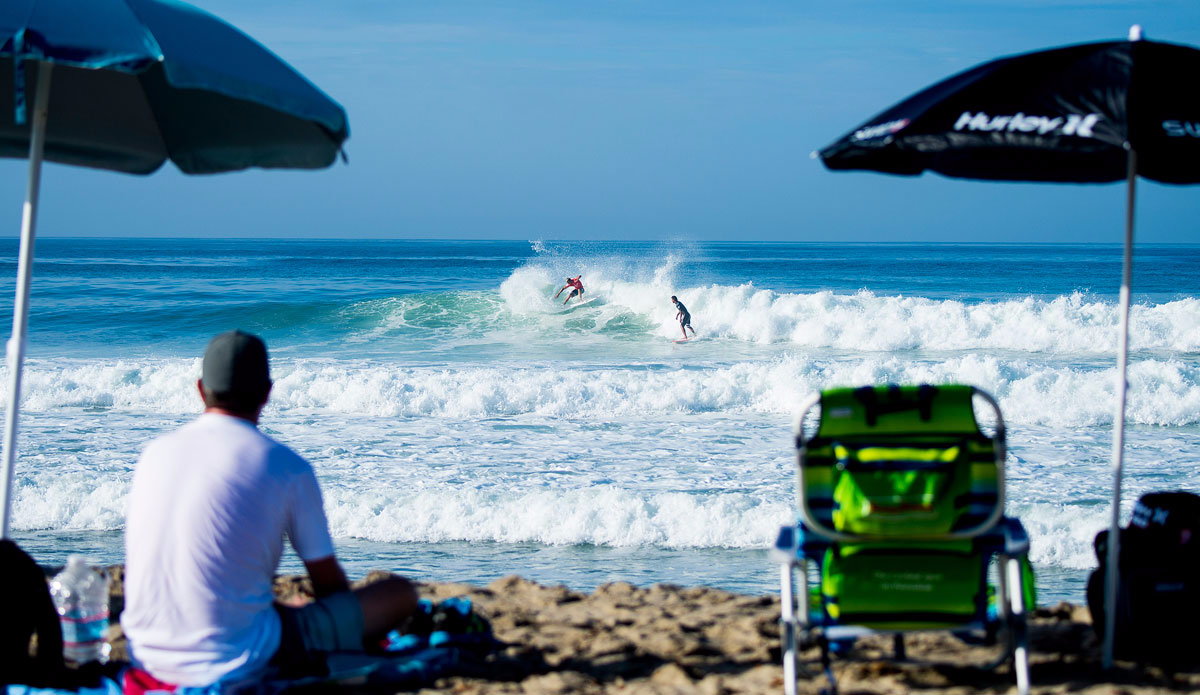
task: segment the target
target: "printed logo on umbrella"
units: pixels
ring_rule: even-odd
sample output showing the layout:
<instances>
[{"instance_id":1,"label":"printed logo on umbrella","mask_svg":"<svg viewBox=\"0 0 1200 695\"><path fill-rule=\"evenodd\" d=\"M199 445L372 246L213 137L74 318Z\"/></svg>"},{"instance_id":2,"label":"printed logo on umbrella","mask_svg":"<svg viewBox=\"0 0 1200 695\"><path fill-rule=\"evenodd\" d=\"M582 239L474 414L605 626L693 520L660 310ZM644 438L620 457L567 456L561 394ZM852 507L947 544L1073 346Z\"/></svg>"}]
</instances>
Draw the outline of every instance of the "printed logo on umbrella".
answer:
<instances>
[{"instance_id":1,"label":"printed logo on umbrella","mask_svg":"<svg viewBox=\"0 0 1200 695\"><path fill-rule=\"evenodd\" d=\"M1200 122L1193 122L1173 120L1166 120L1162 124L1165 134L1170 137L1187 137L1200 138Z\"/></svg>"},{"instance_id":2,"label":"printed logo on umbrella","mask_svg":"<svg viewBox=\"0 0 1200 695\"><path fill-rule=\"evenodd\" d=\"M851 137L851 141L860 141L874 139L882 136L894 134L910 124L910 119L899 119L872 126L868 126L858 130Z\"/></svg>"},{"instance_id":3,"label":"printed logo on umbrella","mask_svg":"<svg viewBox=\"0 0 1200 695\"><path fill-rule=\"evenodd\" d=\"M1101 114L1091 113L1086 115L1072 114L1065 116L1042 116L1028 115L1022 112L1010 115L990 116L982 111L975 113L964 111L960 116L954 126L955 131L969 130L974 131L1036 132L1040 135L1045 135L1050 133L1082 137L1093 137L1093 126L1103 118Z\"/></svg>"}]
</instances>

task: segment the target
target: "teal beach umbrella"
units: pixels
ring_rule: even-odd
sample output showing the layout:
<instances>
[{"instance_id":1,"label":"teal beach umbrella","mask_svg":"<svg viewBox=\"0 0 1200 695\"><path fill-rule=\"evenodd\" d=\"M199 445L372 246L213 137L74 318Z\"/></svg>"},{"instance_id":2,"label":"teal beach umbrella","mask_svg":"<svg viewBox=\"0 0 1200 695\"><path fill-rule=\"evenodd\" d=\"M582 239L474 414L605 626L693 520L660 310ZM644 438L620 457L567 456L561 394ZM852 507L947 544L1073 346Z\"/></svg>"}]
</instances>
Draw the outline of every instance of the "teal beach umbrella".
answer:
<instances>
[{"instance_id":1,"label":"teal beach umbrella","mask_svg":"<svg viewBox=\"0 0 1200 695\"><path fill-rule=\"evenodd\" d=\"M192 6L169 0L7 0L0 5L0 157L29 158L29 179L23 215L12 335L7 351L10 374L3 445L0 537L8 537L22 369L26 345L28 306L42 160L134 174L151 174L169 159L185 174L205 174L257 168L323 168L333 164L349 131L344 109L267 49L225 22Z\"/></svg>"}]
</instances>

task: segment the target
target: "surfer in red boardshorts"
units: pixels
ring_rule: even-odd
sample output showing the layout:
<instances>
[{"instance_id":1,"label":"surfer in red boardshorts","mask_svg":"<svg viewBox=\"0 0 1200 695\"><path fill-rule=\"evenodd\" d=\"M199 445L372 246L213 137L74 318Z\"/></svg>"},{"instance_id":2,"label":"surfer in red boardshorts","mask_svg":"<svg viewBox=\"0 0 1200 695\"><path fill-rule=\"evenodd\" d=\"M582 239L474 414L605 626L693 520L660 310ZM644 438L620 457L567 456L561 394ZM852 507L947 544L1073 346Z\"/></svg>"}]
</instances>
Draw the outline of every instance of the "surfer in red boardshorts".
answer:
<instances>
[{"instance_id":1,"label":"surfer in red boardshorts","mask_svg":"<svg viewBox=\"0 0 1200 695\"><path fill-rule=\"evenodd\" d=\"M581 303L584 291L584 287L580 280L581 274L573 278L567 278L566 283L556 294L554 298L557 299L561 292L569 287L573 288L564 302L564 306L572 298L578 296Z\"/></svg>"}]
</instances>

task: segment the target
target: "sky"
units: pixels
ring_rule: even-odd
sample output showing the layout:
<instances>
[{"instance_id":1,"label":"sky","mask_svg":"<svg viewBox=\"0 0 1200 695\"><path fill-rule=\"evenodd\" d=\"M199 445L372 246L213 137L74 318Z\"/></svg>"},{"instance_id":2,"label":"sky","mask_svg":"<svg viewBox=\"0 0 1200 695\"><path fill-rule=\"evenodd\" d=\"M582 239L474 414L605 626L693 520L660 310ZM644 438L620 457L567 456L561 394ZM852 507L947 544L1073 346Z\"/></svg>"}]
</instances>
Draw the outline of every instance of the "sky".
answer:
<instances>
[{"instance_id":1,"label":"sky","mask_svg":"<svg viewBox=\"0 0 1200 695\"><path fill-rule=\"evenodd\" d=\"M144 178L49 164L43 170L38 236L405 238L591 240L693 240L1120 243L1126 199L1121 185L1018 184L828 171L809 155L906 96L938 80L999 56L1067 44L1125 38L1132 23L1144 25L1146 38L1200 46L1200 3L1195 0L789 0L462 0L196 0L195 4L244 30L287 61L348 110L351 135L344 148L350 162L319 171L254 171L208 176L184 176L171 164ZM1200 243L1200 186L1169 186L1139 180L1136 217L1138 243ZM7 230L0 213L0 235L18 236L27 169L25 160L0 159L0 210L9 209Z\"/></svg>"}]
</instances>

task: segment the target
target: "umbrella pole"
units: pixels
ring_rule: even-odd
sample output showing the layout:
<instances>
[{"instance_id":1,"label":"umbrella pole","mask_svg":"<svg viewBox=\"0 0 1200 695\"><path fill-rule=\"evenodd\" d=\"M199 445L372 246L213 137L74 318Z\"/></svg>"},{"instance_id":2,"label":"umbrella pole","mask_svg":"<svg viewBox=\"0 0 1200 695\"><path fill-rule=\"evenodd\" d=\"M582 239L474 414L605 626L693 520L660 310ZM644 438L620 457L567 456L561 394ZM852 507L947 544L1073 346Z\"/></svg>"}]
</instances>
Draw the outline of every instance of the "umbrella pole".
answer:
<instances>
[{"instance_id":1,"label":"umbrella pole","mask_svg":"<svg viewBox=\"0 0 1200 695\"><path fill-rule=\"evenodd\" d=\"M14 310L12 335L7 346L9 373L9 385L6 410L6 423L3 440L3 487L0 491L2 499L2 525L0 529L0 539L9 537L19 403L28 324L28 305L30 290L38 198L46 128L52 63L39 62L37 89L31 125L27 195L23 210L18 272Z\"/></svg>"},{"instance_id":2,"label":"umbrella pole","mask_svg":"<svg viewBox=\"0 0 1200 695\"><path fill-rule=\"evenodd\" d=\"M1105 629L1102 657L1102 664L1105 669L1111 668L1113 659L1119 566L1121 484L1122 486L1125 413L1127 386L1128 341L1129 328L1131 271L1132 261L1136 172L1137 166L1135 150L1130 147L1128 156L1127 199L1122 278L1120 300L1117 378L1116 390L1117 402L1113 428L1112 469L1114 478L1110 528L1107 545L1105 599Z\"/></svg>"}]
</instances>

